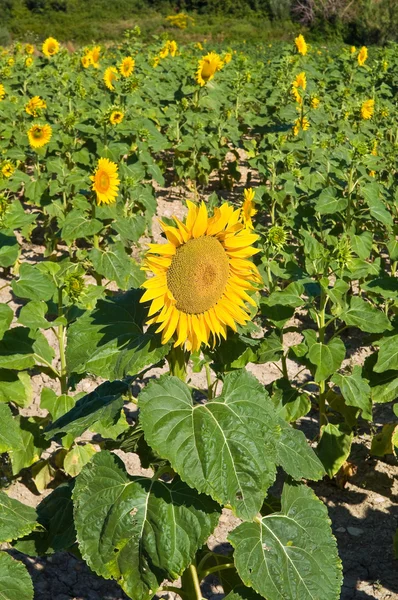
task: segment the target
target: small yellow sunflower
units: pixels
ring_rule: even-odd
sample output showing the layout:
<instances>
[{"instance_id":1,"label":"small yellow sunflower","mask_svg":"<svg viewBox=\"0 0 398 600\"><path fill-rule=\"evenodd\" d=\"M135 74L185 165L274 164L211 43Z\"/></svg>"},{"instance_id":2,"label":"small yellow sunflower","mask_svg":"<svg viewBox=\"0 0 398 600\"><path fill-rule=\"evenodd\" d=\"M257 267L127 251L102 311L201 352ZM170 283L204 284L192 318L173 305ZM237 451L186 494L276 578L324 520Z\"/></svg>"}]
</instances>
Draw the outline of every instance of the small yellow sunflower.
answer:
<instances>
[{"instance_id":1,"label":"small yellow sunflower","mask_svg":"<svg viewBox=\"0 0 398 600\"><path fill-rule=\"evenodd\" d=\"M223 63L225 64L229 64L231 62L232 58L232 53L230 52L226 52L223 58Z\"/></svg>"},{"instance_id":2,"label":"small yellow sunflower","mask_svg":"<svg viewBox=\"0 0 398 600\"><path fill-rule=\"evenodd\" d=\"M10 178L13 174L15 170L15 169L14 165L10 162L7 161L3 166L1 171L2 171L3 176L6 178Z\"/></svg>"},{"instance_id":3,"label":"small yellow sunflower","mask_svg":"<svg viewBox=\"0 0 398 600\"><path fill-rule=\"evenodd\" d=\"M307 55L308 47L303 35L301 33L296 39L295 37L295 42L298 52L303 55Z\"/></svg>"},{"instance_id":4,"label":"small yellow sunflower","mask_svg":"<svg viewBox=\"0 0 398 600\"><path fill-rule=\"evenodd\" d=\"M296 87L292 86L292 90L291 90L294 97L297 103L301 105L303 100L301 95Z\"/></svg>"},{"instance_id":5,"label":"small yellow sunflower","mask_svg":"<svg viewBox=\"0 0 398 600\"><path fill-rule=\"evenodd\" d=\"M175 40L172 40L168 42L168 46L169 52L172 57L175 57L177 52L178 48L177 44Z\"/></svg>"},{"instance_id":6,"label":"small yellow sunflower","mask_svg":"<svg viewBox=\"0 0 398 600\"><path fill-rule=\"evenodd\" d=\"M159 58L162 59L166 58L167 57L169 53L169 49L168 42L166 42L166 43L163 47L159 52Z\"/></svg>"},{"instance_id":7,"label":"small yellow sunflower","mask_svg":"<svg viewBox=\"0 0 398 600\"><path fill-rule=\"evenodd\" d=\"M160 56L156 55L157 56L154 56L152 60L152 64L153 68L156 68L159 64L160 60Z\"/></svg>"},{"instance_id":8,"label":"small yellow sunflower","mask_svg":"<svg viewBox=\"0 0 398 600\"><path fill-rule=\"evenodd\" d=\"M59 42L54 38L52 37L48 37L44 42L42 46L42 51L45 56L50 57L51 57L58 53L60 48Z\"/></svg>"},{"instance_id":9,"label":"small yellow sunflower","mask_svg":"<svg viewBox=\"0 0 398 600\"><path fill-rule=\"evenodd\" d=\"M100 56L101 48L100 46L95 46L89 53L89 54L91 58L92 64L94 67L95 68L99 68L99 60Z\"/></svg>"},{"instance_id":10,"label":"small yellow sunflower","mask_svg":"<svg viewBox=\"0 0 398 600\"><path fill-rule=\"evenodd\" d=\"M244 190L244 201L242 207L242 215L243 221L245 225L248 229L254 229L251 217L257 214L257 210L254 207L254 203L253 201L255 196L255 192L252 188L248 188Z\"/></svg>"},{"instance_id":11,"label":"small yellow sunflower","mask_svg":"<svg viewBox=\"0 0 398 600\"><path fill-rule=\"evenodd\" d=\"M95 174L89 178L93 181L92 189L96 192L97 202L98 206L102 203L109 204L116 202L120 181L118 177L118 169L117 164L105 158L100 158L97 163L97 167L94 173Z\"/></svg>"},{"instance_id":12,"label":"small yellow sunflower","mask_svg":"<svg viewBox=\"0 0 398 600\"><path fill-rule=\"evenodd\" d=\"M119 67L120 74L124 77L130 77L130 76L133 72L134 71L135 63L134 59L130 56L128 56L123 59Z\"/></svg>"},{"instance_id":13,"label":"small yellow sunflower","mask_svg":"<svg viewBox=\"0 0 398 600\"><path fill-rule=\"evenodd\" d=\"M25 53L29 55L30 55L34 53L34 46L31 44L26 44L25 47Z\"/></svg>"},{"instance_id":14,"label":"small yellow sunflower","mask_svg":"<svg viewBox=\"0 0 398 600\"><path fill-rule=\"evenodd\" d=\"M367 47L363 46L360 50L357 57L358 63L359 66L363 66L368 57L368 52Z\"/></svg>"},{"instance_id":15,"label":"small yellow sunflower","mask_svg":"<svg viewBox=\"0 0 398 600\"><path fill-rule=\"evenodd\" d=\"M307 117L299 117L295 122L294 129L293 127L294 135L298 135L299 131L301 130L305 131L309 129L310 125L310 123Z\"/></svg>"},{"instance_id":16,"label":"small yellow sunflower","mask_svg":"<svg viewBox=\"0 0 398 600\"><path fill-rule=\"evenodd\" d=\"M33 58L30 56L28 56L25 60L25 66L29 68L30 67L33 65Z\"/></svg>"},{"instance_id":17,"label":"small yellow sunflower","mask_svg":"<svg viewBox=\"0 0 398 600\"><path fill-rule=\"evenodd\" d=\"M124 113L122 111L118 110L113 110L109 118L110 123L113 125L119 124L122 122L124 117Z\"/></svg>"},{"instance_id":18,"label":"small yellow sunflower","mask_svg":"<svg viewBox=\"0 0 398 600\"><path fill-rule=\"evenodd\" d=\"M351 46L350 49L350 53L352 54L356 53L356 48L355 46Z\"/></svg>"},{"instance_id":19,"label":"small yellow sunflower","mask_svg":"<svg viewBox=\"0 0 398 600\"><path fill-rule=\"evenodd\" d=\"M319 98L315 97L314 96L311 100L311 107L315 109L319 107L320 102Z\"/></svg>"},{"instance_id":20,"label":"small yellow sunflower","mask_svg":"<svg viewBox=\"0 0 398 600\"><path fill-rule=\"evenodd\" d=\"M296 77L292 85L293 85L294 88L300 88L304 90L305 90L307 85L306 76L305 72L300 72Z\"/></svg>"},{"instance_id":21,"label":"small yellow sunflower","mask_svg":"<svg viewBox=\"0 0 398 600\"><path fill-rule=\"evenodd\" d=\"M261 283L261 278L255 265L248 259L259 251L252 246L259 237L249 232L240 221L240 209L235 210L226 203L215 209L214 216L209 219L205 203L198 206L187 200L188 212L185 224L174 216L176 227L161 223L169 243L161 244L150 244L142 269L155 275L141 286L146 290L140 302L151 301L148 324L158 323L157 333L162 331L162 343L166 344L174 335L175 341L174 346L186 346L187 350L198 350L202 343L208 346L211 336L214 345L221 337L226 337L227 326L236 331L236 323L243 325L250 319L245 303L256 304L246 291L254 290L253 283Z\"/></svg>"},{"instance_id":22,"label":"small yellow sunflower","mask_svg":"<svg viewBox=\"0 0 398 600\"><path fill-rule=\"evenodd\" d=\"M35 124L28 130L28 134L29 142L32 148L40 148L47 144L50 140L52 135L52 129L50 125L46 124L43 125Z\"/></svg>"},{"instance_id":23,"label":"small yellow sunflower","mask_svg":"<svg viewBox=\"0 0 398 600\"><path fill-rule=\"evenodd\" d=\"M39 115L40 111L46 109L47 107L46 102L38 96L35 96L29 100L25 107L25 112L30 115L36 117Z\"/></svg>"},{"instance_id":24,"label":"small yellow sunflower","mask_svg":"<svg viewBox=\"0 0 398 600\"><path fill-rule=\"evenodd\" d=\"M81 56L81 62L82 66L86 69L87 68L91 65L93 64L92 61L91 53L87 53L89 54L85 54L82 58Z\"/></svg>"},{"instance_id":25,"label":"small yellow sunflower","mask_svg":"<svg viewBox=\"0 0 398 600\"><path fill-rule=\"evenodd\" d=\"M13 67L15 65L15 61L13 57L10 57L7 62L7 63L9 67Z\"/></svg>"},{"instance_id":26,"label":"small yellow sunflower","mask_svg":"<svg viewBox=\"0 0 398 600\"><path fill-rule=\"evenodd\" d=\"M6 94L6 92L3 84L0 83L0 100L1 102L4 98Z\"/></svg>"},{"instance_id":27,"label":"small yellow sunflower","mask_svg":"<svg viewBox=\"0 0 398 600\"><path fill-rule=\"evenodd\" d=\"M223 62L218 54L214 52L211 52L206 55L202 57L199 61L198 67L196 75L196 82L201 86L203 86L214 77L215 72L221 70L223 66Z\"/></svg>"},{"instance_id":28,"label":"small yellow sunflower","mask_svg":"<svg viewBox=\"0 0 398 600\"><path fill-rule=\"evenodd\" d=\"M361 115L362 119L367 120L368 120L373 116L375 103L374 99L370 99L363 102L361 108Z\"/></svg>"},{"instance_id":29,"label":"small yellow sunflower","mask_svg":"<svg viewBox=\"0 0 398 600\"><path fill-rule=\"evenodd\" d=\"M109 90L113 91L115 88L113 84L113 82L118 80L118 72L116 68L114 67L108 67L105 71L103 79L106 86Z\"/></svg>"}]
</instances>

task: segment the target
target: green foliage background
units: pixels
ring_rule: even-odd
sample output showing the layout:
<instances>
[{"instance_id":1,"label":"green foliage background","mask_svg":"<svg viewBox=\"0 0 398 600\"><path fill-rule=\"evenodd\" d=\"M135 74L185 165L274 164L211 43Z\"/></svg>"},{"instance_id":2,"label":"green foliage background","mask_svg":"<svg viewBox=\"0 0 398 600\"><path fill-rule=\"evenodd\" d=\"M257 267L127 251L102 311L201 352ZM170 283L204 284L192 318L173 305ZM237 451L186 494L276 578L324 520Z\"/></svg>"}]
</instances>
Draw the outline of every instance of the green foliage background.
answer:
<instances>
[{"instance_id":1,"label":"green foliage background","mask_svg":"<svg viewBox=\"0 0 398 600\"><path fill-rule=\"evenodd\" d=\"M184 31L176 30L177 41L199 38L206 36L221 40L291 39L291 34L305 26L307 35L314 40L336 39L355 44L387 43L398 39L398 2L394 0L357 0L353 3L348 0L326 0L320 3L315 0L300 2L293 0L113 0L111 9L107 0L93 0L86 2L79 0L0 0L0 45L6 45L16 38L32 41L38 41L51 34L65 42L84 43L94 40L118 39L124 29L139 25L145 35L161 34L169 29L164 17L183 10L196 17L196 24Z\"/></svg>"}]
</instances>

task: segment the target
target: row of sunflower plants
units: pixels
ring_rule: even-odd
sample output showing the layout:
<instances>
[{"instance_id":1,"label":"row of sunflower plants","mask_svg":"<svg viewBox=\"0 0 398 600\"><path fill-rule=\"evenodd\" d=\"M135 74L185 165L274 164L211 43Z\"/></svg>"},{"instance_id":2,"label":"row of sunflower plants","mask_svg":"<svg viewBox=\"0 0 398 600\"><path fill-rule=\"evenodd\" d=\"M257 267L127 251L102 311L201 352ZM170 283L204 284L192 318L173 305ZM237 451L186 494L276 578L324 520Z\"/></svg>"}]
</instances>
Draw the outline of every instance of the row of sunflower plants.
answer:
<instances>
[{"instance_id":1,"label":"row of sunflower plants","mask_svg":"<svg viewBox=\"0 0 398 600\"><path fill-rule=\"evenodd\" d=\"M333 52L309 47L301 36L292 44L202 55L203 47L180 49L170 39L146 45L130 34L119 48L92 47L70 55L53 38L45 41L41 55L31 47L17 46L3 54L5 84L1 92L6 118L1 127L4 263L16 310L2 303L0 347L3 481L28 477L38 489L56 487L34 511L2 493L0 539L32 557L66 549L79 554L98 575L116 580L130 598L149 598L162 591L176 592L183 598L201 598L200 583L215 574L231 598L339 598L342 570L326 509L305 482L344 472L357 428L373 421L373 404L395 400L398 377L395 324L397 245L395 236L394 151L397 141L388 115L394 115L394 48L378 50L369 58L367 49L338 48ZM152 244L142 260L142 235L150 232L157 187L183 181L193 194L186 218L162 219L163 243ZM0 586L25 599L33 598L22 564L1 552ZM224 507L242 521L229 536L232 551L223 556L206 546ZM215 182L227 190L242 179L240 156L244 156L250 169L243 201L221 203L216 194L199 203L200 194ZM395 451L395 422L374 435L371 451L380 456ZM45 260L33 266L24 260L24 243L43 235ZM137 454L142 468L152 469L152 476L130 475L113 450ZM46 383L39 398L44 416L25 417L24 410L33 401L32 382L39 373ZM310 413L318 416L319 428L311 445L297 425ZM265 387L247 368L250 364L265 372L272 363L281 375ZM195 387L192 369L206 375L206 389ZM278 487L280 499L269 493L279 467ZM362 353L356 365L349 357L358 346ZM87 394L82 389L93 378L98 386ZM149 372L154 367L164 369L159 379ZM48 116L46 123L26 119ZM286 342L293 333L297 343Z\"/></svg>"}]
</instances>

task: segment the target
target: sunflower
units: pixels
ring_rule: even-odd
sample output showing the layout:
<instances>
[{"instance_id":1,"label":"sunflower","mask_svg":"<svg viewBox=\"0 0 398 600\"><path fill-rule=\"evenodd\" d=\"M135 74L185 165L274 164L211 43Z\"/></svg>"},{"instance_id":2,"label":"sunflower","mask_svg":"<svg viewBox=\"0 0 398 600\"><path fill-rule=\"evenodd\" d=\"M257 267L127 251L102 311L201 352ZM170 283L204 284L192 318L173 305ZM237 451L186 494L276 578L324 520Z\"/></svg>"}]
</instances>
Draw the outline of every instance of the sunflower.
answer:
<instances>
[{"instance_id":1,"label":"sunflower","mask_svg":"<svg viewBox=\"0 0 398 600\"><path fill-rule=\"evenodd\" d=\"M307 54L308 48L307 43L306 43L303 35L301 33L296 39L295 37L295 42L297 49L300 54L305 55Z\"/></svg>"},{"instance_id":2,"label":"sunflower","mask_svg":"<svg viewBox=\"0 0 398 600\"><path fill-rule=\"evenodd\" d=\"M372 116L374 112L374 108L375 102L372 98L368 100L364 101L361 107L361 115L362 119L367 120L369 120Z\"/></svg>"},{"instance_id":3,"label":"sunflower","mask_svg":"<svg viewBox=\"0 0 398 600\"><path fill-rule=\"evenodd\" d=\"M245 225L248 229L254 229L251 217L258 213L254 206L254 201L255 192L252 188L244 189L244 201L242 207L242 215L243 221Z\"/></svg>"},{"instance_id":4,"label":"sunflower","mask_svg":"<svg viewBox=\"0 0 398 600\"><path fill-rule=\"evenodd\" d=\"M54 38L52 37L48 37L44 42L42 46L42 51L45 56L50 57L51 57L58 53L60 48L59 42Z\"/></svg>"},{"instance_id":5,"label":"sunflower","mask_svg":"<svg viewBox=\"0 0 398 600\"><path fill-rule=\"evenodd\" d=\"M232 58L232 53L230 52L226 52L223 58L223 59L224 64L229 64L231 62Z\"/></svg>"},{"instance_id":6,"label":"sunflower","mask_svg":"<svg viewBox=\"0 0 398 600\"><path fill-rule=\"evenodd\" d=\"M102 203L107 204L115 203L118 193L118 189L120 182L118 175L118 169L117 164L105 158L99 158L97 166L94 175L89 178L93 181L92 189L96 192L98 206Z\"/></svg>"},{"instance_id":7,"label":"sunflower","mask_svg":"<svg viewBox=\"0 0 398 600\"><path fill-rule=\"evenodd\" d=\"M26 44L25 47L25 53L29 55L30 55L34 53L34 46L31 44Z\"/></svg>"},{"instance_id":8,"label":"sunflower","mask_svg":"<svg viewBox=\"0 0 398 600\"><path fill-rule=\"evenodd\" d=\"M112 91L115 89L113 82L118 79L118 72L116 68L114 67L108 67L105 71L103 79L108 89Z\"/></svg>"},{"instance_id":9,"label":"sunflower","mask_svg":"<svg viewBox=\"0 0 398 600\"><path fill-rule=\"evenodd\" d=\"M314 96L311 100L311 107L315 109L319 107L320 102L319 98L315 97Z\"/></svg>"},{"instance_id":10,"label":"sunflower","mask_svg":"<svg viewBox=\"0 0 398 600\"><path fill-rule=\"evenodd\" d=\"M363 66L368 57L368 52L367 47L363 46L360 50L357 57L358 63L359 66Z\"/></svg>"},{"instance_id":11,"label":"sunflower","mask_svg":"<svg viewBox=\"0 0 398 600\"><path fill-rule=\"evenodd\" d=\"M35 124L28 130L28 134L29 142L32 148L40 148L47 144L50 140L52 135L52 129L50 125L46 124L43 125Z\"/></svg>"},{"instance_id":12,"label":"sunflower","mask_svg":"<svg viewBox=\"0 0 398 600\"><path fill-rule=\"evenodd\" d=\"M304 131L308 130L310 126L310 123L307 117L300 117L295 121L294 130L293 128L294 134L294 135L298 135L299 131L302 129Z\"/></svg>"},{"instance_id":13,"label":"sunflower","mask_svg":"<svg viewBox=\"0 0 398 600\"><path fill-rule=\"evenodd\" d=\"M113 110L109 118L110 123L113 125L119 124L122 122L124 117L124 113L122 111L118 110Z\"/></svg>"},{"instance_id":14,"label":"sunflower","mask_svg":"<svg viewBox=\"0 0 398 600\"><path fill-rule=\"evenodd\" d=\"M159 52L159 58L162 59L166 58L167 57L169 53L169 49L168 42L166 42L166 43L163 47Z\"/></svg>"},{"instance_id":15,"label":"sunflower","mask_svg":"<svg viewBox=\"0 0 398 600\"><path fill-rule=\"evenodd\" d=\"M123 59L119 67L119 70L123 77L128 77L133 73L135 65L135 63L134 59L130 56L128 56Z\"/></svg>"},{"instance_id":16,"label":"sunflower","mask_svg":"<svg viewBox=\"0 0 398 600\"><path fill-rule=\"evenodd\" d=\"M352 54L356 53L356 48L355 46L351 46L350 49L350 53Z\"/></svg>"},{"instance_id":17,"label":"sunflower","mask_svg":"<svg viewBox=\"0 0 398 600\"><path fill-rule=\"evenodd\" d=\"M293 85L294 88L300 88L304 90L306 89L307 82L306 81L306 76L305 72L300 72L296 77L292 85Z\"/></svg>"},{"instance_id":18,"label":"sunflower","mask_svg":"<svg viewBox=\"0 0 398 600\"><path fill-rule=\"evenodd\" d=\"M94 68L99 68L99 62L101 47L99 46L95 46L89 53Z\"/></svg>"},{"instance_id":19,"label":"sunflower","mask_svg":"<svg viewBox=\"0 0 398 600\"><path fill-rule=\"evenodd\" d=\"M30 56L28 56L25 60L25 66L27 67L31 67L33 63L33 58Z\"/></svg>"},{"instance_id":20,"label":"sunflower","mask_svg":"<svg viewBox=\"0 0 398 600\"><path fill-rule=\"evenodd\" d=\"M25 112L30 115L36 117L38 116L40 111L46 109L47 107L46 102L38 96L35 96L29 100L25 107Z\"/></svg>"},{"instance_id":21,"label":"sunflower","mask_svg":"<svg viewBox=\"0 0 398 600\"><path fill-rule=\"evenodd\" d=\"M168 42L168 46L169 52L172 57L175 57L177 52L178 48L177 44L175 40L172 40Z\"/></svg>"},{"instance_id":22,"label":"sunflower","mask_svg":"<svg viewBox=\"0 0 398 600\"><path fill-rule=\"evenodd\" d=\"M0 100L1 102L4 98L6 94L6 92L3 84L0 83Z\"/></svg>"},{"instance_id":23,"label":"sunflower","mask_svg":"<svg viewBox=\"0 0 398 600\"><path fill-rule=\"evenodd\" d=\"M160 57L161 56L157 55L153 57L152 61L152 65L155 69L157 67L160 61Z\"/></svg>"},{"instance_id":24,"label":"sunflower","mask_svg":"<svg viewBox=\"0 0 398 600\"><path fill-rule=\"evenodd\" d=\"M2 173L5 178L10 178L13 174L15 170L15 168L11 162L6 162L3 166L1 170Z\"/></svg>"},{"instance_id":25,"label":"sunflower","mask_svg":"<svg viewBox=\"0 0 398 600\"><path fill-rule=\"evenodd\" d=\"M260 251L251 246L259 237L249 232L240 220L241 209L235 210L226 203L215 209L214 216L209 219L205 203L198 206L187 200L188 212L185 224L174 216L175 226L161 224L169 243L151 244L142 269L151 272L155 275L141 286L146 289L140 302L151 301L148 324L158 323L157 333L162 331L162 343L166 344L174 334L175 338L174 347L186 345L187 350L199 350L201 343L208 345L211 337L214 344L221 336L225 338L227 326L236 331L236 323L243 325L250 319L245 302L257 306L247 291L256 289L251 284L262 281L256 267L248 258Z\"/></svg>"},{"instance_id":26,"label":"sunflower","mask_svg":"<svg viewBox=\"0 0 398 600\"><path fill-rule=\"evenodd\" d=\"M84 68L88 68L92 63L93 65L92 60L91 53L87 53L89 54L85 54L81 59L81 63Z\"/></svg>"},{"instance_id":27,"label":"sunflower","mask_svg":"<svg viewBox=\"0 0 398 600\"><path fill-rule=\"evenodd\" d=\"M201 86L203 86L210 80L214 77L215 72L221 70L223 66L223 62L218 54L214 52L211 52L206 55L202 57L199 61L198 67L196 75L196 82Z\"/></svg>"},{"instance_id":28,"label":"sunflower","mask_svg":"<svg viewBox=\"0 0 398 600\"><path fill-rule=\"evenodd\" d=\"M297 103L301 105L303 100L301 95L296 87L292 86L292 93Z\"/></svg>"}]
</instances>

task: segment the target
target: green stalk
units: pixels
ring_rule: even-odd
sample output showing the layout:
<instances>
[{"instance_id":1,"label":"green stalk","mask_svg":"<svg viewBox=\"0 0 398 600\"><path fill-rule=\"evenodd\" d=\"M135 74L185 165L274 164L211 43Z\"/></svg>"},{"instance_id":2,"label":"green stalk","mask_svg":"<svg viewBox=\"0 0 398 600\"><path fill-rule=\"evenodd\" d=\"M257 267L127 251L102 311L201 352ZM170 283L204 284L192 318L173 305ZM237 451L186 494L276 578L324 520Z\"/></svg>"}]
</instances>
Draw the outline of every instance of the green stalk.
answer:
<instances>
[{"instance_id":1,"label":"green stalk","mask_svg":"<svg viewBox=\"0 0 398 600\"><path fill-rule=\"evenodd\" d=\"M59 324L57 330L57 336L59 347L60 359L61 365L60 374L60 378L61 394L67 394L67 370L66 365L65 346L66 330L63 324ZM62 288L58 288L58 316L61 317L63 316L63 307Z\"/></svg>"},{"instance_id":2,"label":"green stalk","mask_svg":"<svg viewBox=\"0 0 398 600\"><path fill-rule=\"evenodd\" d=\"M188 569L189 569L189 572L192 582L195 593L195 596L196 600L202 600L202 595L200 587L200 584L195 564L191 564Z\"/></svg>"},{"instance_id":3,"label":"green stalk","mask_svg":"<svg viewBox=\"0 0 398 600\"><path fill-rule=\"evenodd\" d=\"M327 303L328 299L324 290L321 285L320 308L318 316L319 318L319 342L323 344L325 339L325 310ZM319 425L321 429L323 425L327 424L326 409L325 391L326 387L325 380L319 381L319 395L318 400L319 406L320 418Z\"/></svg>"}]
</instances>

